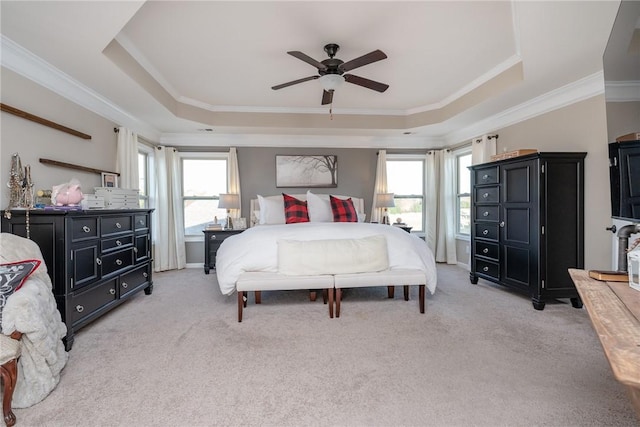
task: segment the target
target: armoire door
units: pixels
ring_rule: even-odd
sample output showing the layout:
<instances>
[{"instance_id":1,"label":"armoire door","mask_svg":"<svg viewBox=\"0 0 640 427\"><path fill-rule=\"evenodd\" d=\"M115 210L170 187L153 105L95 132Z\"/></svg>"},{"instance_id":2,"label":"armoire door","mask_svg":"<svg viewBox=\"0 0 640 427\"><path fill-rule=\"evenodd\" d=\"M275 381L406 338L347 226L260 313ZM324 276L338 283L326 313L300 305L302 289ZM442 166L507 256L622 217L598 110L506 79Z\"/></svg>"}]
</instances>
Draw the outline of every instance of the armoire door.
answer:
<instances>
[{"instance_id":1,"label":"armoire door","mask_svg":"<svg viewBox=\"0 0 640 427\"><path fill-rule=\"evenodd\" d=\"M501 208L502 212L500 225L501 275L501 280L506 284L525 290L529 290L537 286L538 276L537 262L538 254L538 226L539 222L538 213L538 159L502 165L501 169L502 179Z\"/></svg>"}]
</instances>

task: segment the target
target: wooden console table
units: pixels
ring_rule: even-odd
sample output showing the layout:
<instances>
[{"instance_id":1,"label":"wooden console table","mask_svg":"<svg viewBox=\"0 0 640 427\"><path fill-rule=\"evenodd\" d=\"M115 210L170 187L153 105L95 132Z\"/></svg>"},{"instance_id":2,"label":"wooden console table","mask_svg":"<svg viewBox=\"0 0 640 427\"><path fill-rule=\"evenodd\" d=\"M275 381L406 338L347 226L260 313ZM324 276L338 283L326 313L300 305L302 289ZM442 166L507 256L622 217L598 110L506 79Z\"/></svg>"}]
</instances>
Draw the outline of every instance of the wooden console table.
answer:
<instances>
[{"instance_id":1,"label":"wooden console table","mask_svg":"<svg viewBox=\"0 0 640 427\"><path fill-rule=\"evenodd\" d=\"M630 288L627 282L603 282L590 278L587 271L575 269L568 270L588 313L594 328L598 335L606 356L616 379L624 385L629 393L632 404L636 414L640 419L640 292Z\"/></svg>"}]
</instances>

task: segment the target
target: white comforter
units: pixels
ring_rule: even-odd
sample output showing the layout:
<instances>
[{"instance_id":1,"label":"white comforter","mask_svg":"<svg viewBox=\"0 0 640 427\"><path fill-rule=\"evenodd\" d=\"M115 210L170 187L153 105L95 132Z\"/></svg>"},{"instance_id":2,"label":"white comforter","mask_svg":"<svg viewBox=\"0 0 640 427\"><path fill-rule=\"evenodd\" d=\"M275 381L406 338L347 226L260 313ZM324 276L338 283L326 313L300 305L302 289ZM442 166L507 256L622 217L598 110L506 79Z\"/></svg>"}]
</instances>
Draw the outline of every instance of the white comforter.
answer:
<instances>
[{"instance_id":1,"label":"white comforter","mask_svg":"<svg viewBox=\"0 0 640 427\"><path fill-rule=\"evenodd\" d=\"M306 241L313 240L359 238L383 234L387 241L390 269L412 269L424 271L426 286L432 294L436 291L437 277L435 261L431 251L423 240L399 228L387 225L366 223L330 223L310 222L305 223L278 225L263 225L254 227L224 240L217 252L216 265L216 272L220 289L223 294L230 295L235 291L235 284L241 273L251 271L278 272L278 248L277 241L281 239Z\"/></svg>"}]
</instances>

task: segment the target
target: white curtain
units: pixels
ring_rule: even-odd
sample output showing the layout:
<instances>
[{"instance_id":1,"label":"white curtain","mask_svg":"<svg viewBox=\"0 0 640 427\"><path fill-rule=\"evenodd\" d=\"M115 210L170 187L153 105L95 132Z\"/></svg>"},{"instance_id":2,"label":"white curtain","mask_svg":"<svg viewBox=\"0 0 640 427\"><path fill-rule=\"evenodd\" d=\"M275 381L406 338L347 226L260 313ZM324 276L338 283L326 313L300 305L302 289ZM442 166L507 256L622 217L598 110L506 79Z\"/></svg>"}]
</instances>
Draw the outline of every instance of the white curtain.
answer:
<instances>
[{"instance_id":1,"label":"white curtain","mask_svg":"<svg viewBox=\"0 0 640 427\"><path fill-rule=\"evenodd\" d=\"M455 235L456 213L456 202L457 196L455 187L456 159L455 155L447 150L429 151L426 161L425 186L427 193L426 221L425 240L435 256L437 262L444 262L451 264L457 264Z\"/></svg>"},{"instance_id":2,"label":"white curtain","mask_svg":"<svg viewBox=\"0 0 640 427\"><path fill-rule=\"evenodd\" d=\"M126 128L120 127L117 134L117 148L116 171L119 173L118 186L125 189L138 189L139 185L138 164L138 139L137 134Z\"/></svg>"},{"instance_id":3,"label":"white curtain","mask_svg":"<svg viewBox=\"0 0 640 427\"><path fill-rule=\"evenodd\" d=\"M237 155L237 151L235 147L231 147L229 152L228 163L228 193L234 194L238 194L240 202L242 201L241 194L240 178L238 164ZM230 214L231 218L237 218L241 217L241 209L236 209L230 210Z\"/></svg>"},{"instance_id":4,"label":"white curtain","mask_svg":"<svg viewBox=\"0 0 640 427\"><path fill-rule=\"evenodd\" d=\"M378 156L374 188L373 201L371 211L371 217L370 222L381 222L383 214L383 208L377 208L377 194L382 193L387 193L387 180L386 157L386 150L381 150L378 152Z\"/></svg>"},{"instance_id":5,"label":"white curtain","mask_svg":"<svg viewBox=\"0 0 640 427\"><path fill-rule=\"evenodd\" d=\"M186 268L186 255L182 206L180 162L179 154L175 148L159 146L156 150L154 158L155 164L155 175L156 186L154 218L153 225L155 250L154 255L154 272Z\"/></svg>"},{"instance_id":6,"label":"white curtain","mask_svg":"<svg viewBox=\"0 0 640 427\"><path fill-rule=\"evenodd\" d=\"M484 135L477 138L472 139L472 164L477 164L489 162L491 156L496 154L497 135L488 136L490 135Z\"/></svg>"}]
</instances>

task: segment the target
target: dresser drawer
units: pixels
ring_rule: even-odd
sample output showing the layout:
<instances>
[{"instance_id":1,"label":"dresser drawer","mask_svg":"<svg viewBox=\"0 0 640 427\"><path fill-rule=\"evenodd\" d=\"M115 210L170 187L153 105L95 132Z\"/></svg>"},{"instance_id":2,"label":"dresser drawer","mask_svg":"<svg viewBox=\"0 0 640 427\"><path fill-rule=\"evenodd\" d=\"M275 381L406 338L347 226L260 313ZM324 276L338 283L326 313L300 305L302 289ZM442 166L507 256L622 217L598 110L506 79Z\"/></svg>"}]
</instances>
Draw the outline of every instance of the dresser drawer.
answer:
<instances>
[{"instance_id":1,"label":"dresser drawer","mask_svg":"<svg viewBox=\"0 0 640 427\"><path fill-rule=\"evenodd\" d=\"M91 239L98 238L98 217L83 217L81 218L74 218L70 219L71 239L72 242L76 242Z\"/></svg>"},{"instance_id":2,"label":"dresser drawer","mask_svg":"<svg viewBox=\"0 0 640 427\"><path fill-rule=\"evenodd\" d=\"M498 239L498 225L491 223L475 223L475 237L485 239L497 241Z\"/></svg>"},{"instance_id":3,"label":"dresser drawer","mask_svg":"<svg viewBox=\"0 0 640 427\"><path fill-rule=\"evenodd\" d=\"M103 306L111 302L116 300L116 280L114 279L79 293L75 293L71 298L69 302L71 310L72 323L75 323L85 318Z\"/></svg>"},{"instance_id":4,"label":"dresser drawer","mask_svg":"<svg viewBox=\"0 0 640 427\"><path fill-rule=\"evenodd\" d=\"M475 170L475 185L488 184L493 184L499 182L499 176L498 167L497 166L493 167Z\"/></svg>"},{"instance_id":5,"label":"dresser drawer","mask_svg":"<svg viewBox=\"0 0 640 427\"><path fill-rule=\"evenodd\" d=\"M133 265L133 249L131 246L130 248L123 250L111 253L107 255L102 256L101 260L102 264L102 276L104 277L121 270L129 267Z\"/></svg>"},{"instance_id":6,"label":"dresser drawer","mask_svg":"<svg viewBox=\"0 0 640 427\"><path fill-rule=\"evenodd\" d=\"M125 236L102 240L102 253L109 252L114 250L121 249L129 247L133 245L133 235Z\"/></svg>"},{"instance_id":7,"label":"dresser drawer","mask_svg":"<svg viewBox=\"0 0 640 427\"><path fill-rule=\"evenodd\" d=\"M486 203L498 203L499 199L499 186L491 186L489 187L479 187L474 189L475 195L475 202L479 204Z\"/></svg>"},{"instance_id":8,"label":"dresser drawer","mask_svg":"<svg viewBox=\"0 0 640 427\"><path fill-rule=\"evenodd\" d=\"M497 279L499 278L499 264L495 263L477 259L475 261L475 273L481 274L487 276Z\"/></svg>"},{"instance_id":9,"label":"dresser drawer","mask_svg":"<svg viewBox=\"0 0 640 427\"><path fill-rule=\"evenodd\" d=\"M150 267L148 263L147 265L143 266L125 274L121 276L120 281L120 295L121 299L125 295L136 290L140 287L148 283L149 279L149 269Z\"/></svg>"},{"instance_id":10,"label":"dresser drawer","mask_svg":"<svg viewBox=\"0 0 640 427\"><path fill-rule=\"evenodd\" d=\"M116 234L133 231L132 216L128 215L128 216L122 215L124 216L106 216L101 219L101 233L102 237L111 235Z\"/></svg>"},{"instance_id":11,"label":"dresser drawer","mask_svg":"<svg viewBox=\"0 0 640 427\"><path fill-rule=\"evenodd\" d=\"M135 215L134 220L134 227L135 231L148 229L149 217L149 215L145 214L141 214L143 215Z\"/></svg>"},{"instance_id":12,"label":"dresser drawer","mask_svg":"<svg viewBox=\"0 0 640 427\"><path fill-rule=\"evenodd\" d=\"M479 205L475 207L475 215L474 219L478 221L482 221L499 222L499 206L493 206Z\"/></svg>"},{"instance_id":13,"label":"dresser drawer","mask_svg":"<svg viewBox=\"0 0 640 427\"><path fill-rule=\"evenodd\" d=\"M481 241L475 241L474 244L475 249L474 252L475 255L490 258L495 260L499 260L499 248L498 244Z\"/></svg>"}]
</instances>

